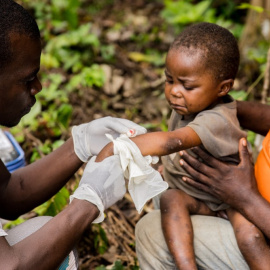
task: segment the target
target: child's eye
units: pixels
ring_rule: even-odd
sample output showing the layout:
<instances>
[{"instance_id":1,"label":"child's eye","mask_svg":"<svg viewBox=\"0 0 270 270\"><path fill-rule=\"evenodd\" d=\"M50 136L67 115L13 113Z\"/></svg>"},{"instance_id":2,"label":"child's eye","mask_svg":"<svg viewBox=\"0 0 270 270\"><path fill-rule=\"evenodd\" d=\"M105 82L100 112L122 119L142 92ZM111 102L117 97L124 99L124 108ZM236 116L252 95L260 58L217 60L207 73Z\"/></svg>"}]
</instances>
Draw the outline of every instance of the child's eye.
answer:
<instances>
[{"instance_id":1,"label":"child's eye","mask_svg":"<svg viewBox=\"0 0 270 270\"><path fill-rule=\"evenodd\" d=\"M195 87L187 86L183 85L183 87L187 90L193 90L194 88Z\"/></svg>"},{"instance_id":2,"label":"child's eye","mask_svg":"<svg viewBox=\"0 0 270 270\"><path fill-rule=\"evenodd\" d=\"M165 82L171 84L173 84L173 80L167 78L166 80L165 78Z\"/></svg>"}]
</instances>

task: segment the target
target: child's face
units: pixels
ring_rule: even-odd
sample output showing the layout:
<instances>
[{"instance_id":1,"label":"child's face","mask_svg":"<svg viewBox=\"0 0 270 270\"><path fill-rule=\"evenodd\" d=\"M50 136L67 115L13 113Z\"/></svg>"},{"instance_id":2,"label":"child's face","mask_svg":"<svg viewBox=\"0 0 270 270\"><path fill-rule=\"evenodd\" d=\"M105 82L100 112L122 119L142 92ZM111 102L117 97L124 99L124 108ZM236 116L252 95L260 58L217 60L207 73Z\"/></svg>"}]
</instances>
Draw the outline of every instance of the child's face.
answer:
<instances>
[{"instance_id":1,"label":"child's face","mask_svg":"<svg viewBox=\"0 0 270 270\"><path fill-rule=\"evenodd\" d=\"M212 74L206 69L202 63L203 59L200 55L200 52L188 54L186 50L179 51L173 49L169 51L166 60L166 65L165 74L166 76L165 93L166 98L171 108L181 115L187 115L200 112L216 101L218 98L218 94L220 90L219 83L214 78Z\"/></svg>"}]
</instances>

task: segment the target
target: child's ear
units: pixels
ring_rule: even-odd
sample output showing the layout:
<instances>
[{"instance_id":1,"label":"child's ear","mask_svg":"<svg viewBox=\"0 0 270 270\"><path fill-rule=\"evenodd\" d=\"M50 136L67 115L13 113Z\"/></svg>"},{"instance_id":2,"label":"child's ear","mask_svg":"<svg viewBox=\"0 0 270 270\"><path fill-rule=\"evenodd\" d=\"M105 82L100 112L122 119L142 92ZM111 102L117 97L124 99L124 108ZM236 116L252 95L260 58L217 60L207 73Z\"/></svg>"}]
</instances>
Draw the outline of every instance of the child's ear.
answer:
<instances>
[{"instance_id":1,"label":"child's ear","mask_svg":"<svg viewBox=\"0 0 270 270\"><path fill-rule=\"evenodd\" d=\"M219 86L220 88L218 95L220 97L227 95L228 93L231 89L233 87L234 81L233 79L227 79L229 80L225 80L221 82Z\"/></svg>"}]
</instances>

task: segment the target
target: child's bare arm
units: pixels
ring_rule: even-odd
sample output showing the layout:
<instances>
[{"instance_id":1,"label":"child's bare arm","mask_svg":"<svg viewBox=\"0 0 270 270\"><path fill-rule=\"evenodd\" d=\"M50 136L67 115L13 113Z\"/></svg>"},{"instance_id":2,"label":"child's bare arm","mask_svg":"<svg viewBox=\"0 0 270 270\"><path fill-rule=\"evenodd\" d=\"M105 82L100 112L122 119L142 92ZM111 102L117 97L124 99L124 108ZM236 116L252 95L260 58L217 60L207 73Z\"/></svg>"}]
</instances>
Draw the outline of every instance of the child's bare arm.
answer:
<instances>
[{"instance_id":1,"label":"child's bare arm","mask_svg":"<svg viewBox=\"0 0 270 270\"><path fill-rule=\"evenodd\" d=\"M149 155L154 156L161 156L166 155L185 149L200 145L201 141L195 131L189 127L185 127L173 131L167 132L154 132L141 135L130 139L137 145L141 152L143 156ZM97 163L101 161L107 157L113 155L113 143L108 143L110 144L106 145L98 155L96 159Z\"/></svg>"}]
</instances>

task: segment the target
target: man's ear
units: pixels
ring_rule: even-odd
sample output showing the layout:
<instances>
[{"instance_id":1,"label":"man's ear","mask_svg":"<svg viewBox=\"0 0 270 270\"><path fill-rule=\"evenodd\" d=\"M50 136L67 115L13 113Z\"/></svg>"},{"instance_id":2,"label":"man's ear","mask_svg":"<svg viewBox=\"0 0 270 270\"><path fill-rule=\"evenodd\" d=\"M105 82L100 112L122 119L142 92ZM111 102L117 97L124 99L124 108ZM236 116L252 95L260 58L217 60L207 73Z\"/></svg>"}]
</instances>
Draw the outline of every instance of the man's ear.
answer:
<instances>
[{"instance_id":1,"label":"man's ear","mask_svg":"<svg viewBox=\"0 0 270 270\"><path fill-rule=\"evenodd\" d=\"M233 87L234 81L233 79L228 79L223 81L222 81L219 86L220 89L219 90L218 96L221 97L227 95L228 93L231 89Z\"/></svg>"}]
</instances>

